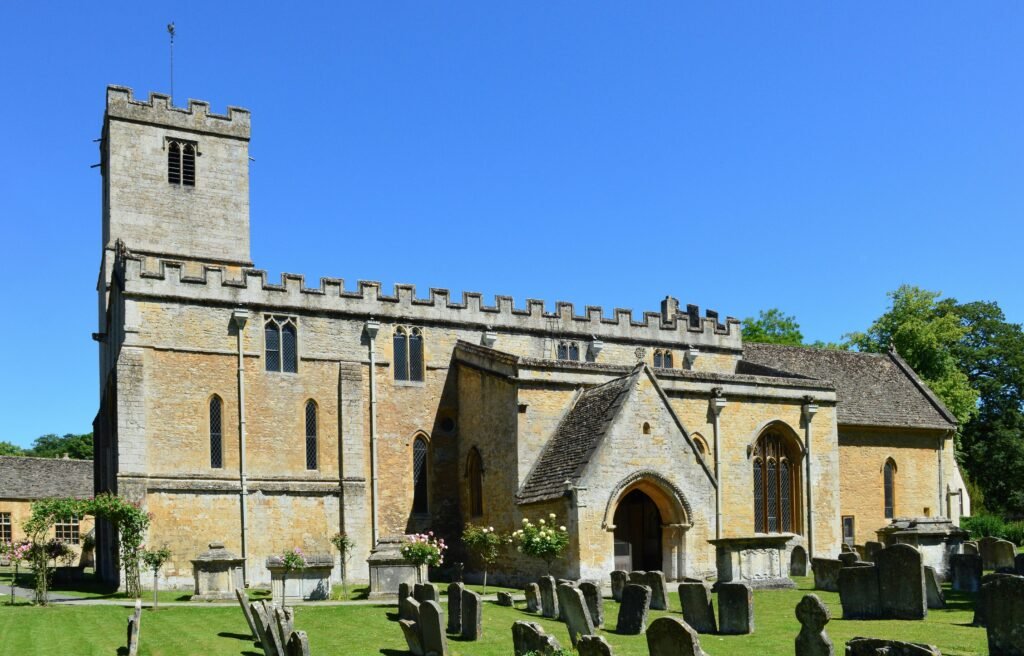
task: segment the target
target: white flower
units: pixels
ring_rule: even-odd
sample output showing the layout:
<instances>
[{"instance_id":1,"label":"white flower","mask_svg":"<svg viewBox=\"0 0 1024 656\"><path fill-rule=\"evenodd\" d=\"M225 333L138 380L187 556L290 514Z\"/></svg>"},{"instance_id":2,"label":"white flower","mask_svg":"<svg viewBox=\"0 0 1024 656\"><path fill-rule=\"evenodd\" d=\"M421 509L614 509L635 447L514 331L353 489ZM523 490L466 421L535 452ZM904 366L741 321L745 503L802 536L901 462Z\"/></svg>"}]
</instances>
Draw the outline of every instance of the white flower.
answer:
<instances>
[{"instance_id":1,"label":"white flower","mask_svg":"<svg viewBox=\"0 0 1024 656\"><path fill-rule=\"evenodd\" d=\"M545 520L544 519L540 519L539 522L540 525L544 525L545 524Z\"/></svg>"},{"instance_id":2,"label":"white flower","mask_svg":"<svg viewBox=\"0 0 1024 656\"><path fill-rule=\"evenodd\" d=\"M566 531L566 527L564 526L560 526L559 529L561 531Z\"/></svg>"},{"instance_id":3,"label":"white flower","mask_svg":"<svg viewBox=\"0 0 1024 656\"><path fill-rule=\"evenodd\" d=\"M550 513L549 516L549 518L553 520L556 518L556 514L554 513Z\"/></svg>"}]
</instances>

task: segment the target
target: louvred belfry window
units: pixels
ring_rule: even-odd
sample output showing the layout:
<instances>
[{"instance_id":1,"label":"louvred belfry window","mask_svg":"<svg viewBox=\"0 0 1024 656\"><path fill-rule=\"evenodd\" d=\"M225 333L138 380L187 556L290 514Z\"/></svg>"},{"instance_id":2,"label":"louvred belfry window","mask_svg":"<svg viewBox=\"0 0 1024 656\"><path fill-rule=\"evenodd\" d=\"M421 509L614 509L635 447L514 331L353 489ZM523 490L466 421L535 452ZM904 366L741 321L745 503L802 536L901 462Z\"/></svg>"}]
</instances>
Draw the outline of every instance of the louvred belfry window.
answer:
<instances>
[{"instance_id":1,"label":"louvred belfry window","mask_svg":"<svg viewBox=\"0 0 1024 656\"><path fill-rule=\"evenodd\" d=\"M798 448L778 432L770 431L760 437L756 442L752 458L753 474L754 528L757 533L801 532L799 461Z\"/></svg>"},{"instance_id":2,"label":"louvred belfry window","mask_svg":"<svg viewBox=\"0 0 1024 656\"><path fill-rule=\"evenodd\" d=\"M394 379L400 381L407 381L422 382L424 378L424 357L422 332L417 327L409 330L404 327L398 327L395 331L393 338Z\"/></svg>"},{"instance_id":3,"label":"louvred belfry window","mask_svg":"<svg viewBox=\"0 0 1024 656\"><path fill-rule=\"evenodd\" d=\"M174 139L168 140L166 145L167 159L168 182L174 185L195 186L196 178L196 157L198 153L196 143L188 141Z\"/></svg>"}]
</instances>

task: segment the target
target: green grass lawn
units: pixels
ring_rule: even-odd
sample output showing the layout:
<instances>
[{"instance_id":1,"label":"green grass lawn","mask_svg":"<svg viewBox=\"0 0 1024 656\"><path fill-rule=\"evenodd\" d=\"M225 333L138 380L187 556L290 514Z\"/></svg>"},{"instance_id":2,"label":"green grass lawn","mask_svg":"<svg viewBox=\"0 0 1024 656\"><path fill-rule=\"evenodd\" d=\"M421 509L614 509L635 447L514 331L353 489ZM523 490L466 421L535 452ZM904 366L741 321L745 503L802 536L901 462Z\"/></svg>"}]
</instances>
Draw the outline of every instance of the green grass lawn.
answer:
<instances>
[{"instance_id":1,"label":"green grass lawn","mask_svg":"<svg viewBox=\"0 0 1024 656\"><path fill-rule=\"evenodd\" d=\"M37 608L21 605L16 607L0 606L0 641L5 653L112 655L124 646L127 608L90 606ZM259 656L263 651L246 638L247 628L240 609L203 607L199 605L143 611L140 654L156 656L185 655ZM320 606L308 605L295 608L297 628L308 632L313 653L398 656L407 652L392 605ZM895 621L854 622L834 619L826 628L840 654L846 639L858 636L893 638L937 645L945 656L986 654L985 630L969 626L973 616L970 596L947 592L948 609L930 612L927 620L921 622ZM702 645L711 656L737 654L791 655L799 625L794 616L795 605L810 588L811 579L798 579L799 590L755 592L755 634L748 636L701 636ZM481 640L472 644L449 638L451 656L511 656L511 623L520 619L539 622L566 647L569 643L565 625L515 609L500 607L489 601L484 608L484 632ZM602 631L619 656L648 656L644 636L620 636L613 631L619 605L607 599L605 605L606 630ZM837 593L817 592L836 616L842 615ZM679 609L678 597L673 593L670 600L673 608ZM649 619L675 613L654 611Z\"/></svg>"}]
</instances>

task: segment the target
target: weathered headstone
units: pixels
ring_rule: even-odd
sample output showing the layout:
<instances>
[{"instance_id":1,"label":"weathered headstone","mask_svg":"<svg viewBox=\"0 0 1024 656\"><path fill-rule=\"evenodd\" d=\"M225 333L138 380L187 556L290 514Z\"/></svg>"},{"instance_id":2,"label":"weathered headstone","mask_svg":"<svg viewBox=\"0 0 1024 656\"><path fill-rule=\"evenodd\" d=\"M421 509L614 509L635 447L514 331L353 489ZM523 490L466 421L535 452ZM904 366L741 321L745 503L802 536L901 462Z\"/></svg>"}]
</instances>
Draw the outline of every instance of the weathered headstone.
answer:
<instances>
[{"instance_id":1,"label":"weathered headstone","mask_svg":"<svg viewBox=\"0 0 1024 656\"><path fill-rule=\"evenodd\" d=\"M843 563L838 560L819 558L812 558L812 568L814 576L814 589L834 592L838 592L838 578L840 570L843 568Z\"/></svg>"},{"instance_id":2,"label":"weathered headstone","mask_svg":"<svg viewBox=\"0 0 1024 656\"><path fill-rule=\"evenodd\" d=\"M666 581L663 572L659 571L647 571L643 577L642 584L649 586L652 590L651 603L651 609L656 610L668 610L668 602Z\"/></svg>"},{"instance_id":3,"label":"weathered headstone","mask_svg":"<svg viewBox=\"0 0 1024 656\"><path fill-rule=\"evenodd\" d=\"M290 608L285 608L275 607L273 610L273 617L282 646L286 646L289 639L294 630L294 611Z\"/></svg>"},{"instance_id":4,"label":"weathered headstone","mask_svg":"<svg viewBox=\"0 0 1024 656\"><path fill-rule=\"evenodd\" d=\"M980 550L977 541L967 541L962 544L962 553L972 555L980 555Z\"/></svg>"},{"instance_id":5,"label":"weathered headstone","mask_svg":"<svg viewBox=\"0 0 1024 656\"><path fill-rule=\"evenodd\" d=\"M790 560L790 576L806 576L808 563L806 550L802 546L798 545L792 549Z\"/></svg>"},{"instance_id":6,"label":"weathered headstone","mask_svg":"<svg viewBox=\"0 0 1024 656\"><path fill-rule=\"evenodd\" d=\"M284 647L272 617L265 603L264 602L255 603L250 606L256 625L259 640L266 656L285 656Z\"/></svg>"},{"instance_id":7,"label":"weathered headstone","mask_svg":"<svg viewBox=\"0 0 1024 656\"><path fill-rule=\"evenodd\" d=\"M557 590L560 585L567 585L571 587L577 587L577 581L570 579L561 578L556 580L555 590L556 596L556 600L558 604L558 620L562 622L566 621L565 609L563 608L559 599Z\"/></svg>"},{"instance_id":8,"label":"weathered headstone","mask_svg":"<svg viewBox=\"0 0 1024 656\"><path fill-rule=\"evenodd\" d=\"M934 646L918 643L912 643L883 639L855 637L846 643L845 656L942 656L941 652Z\"/></svg>"},{"instance_id":9,"label":"weathered headstone","mask_svg":"<svg viewBox=\"0 0 1024 656\"><path fill-rule=\"evenodd\" d=\"M611 581L611 591L613 600L621 603L623 590L628 582L628 572L620 570L611 571L610 577Z\"/></svg>"},{"instance_id":10,"label":"weathered headstone","mask_svg":"<svg viewBox=\"0 0 1024 656\"><path fill-rule=\"evenodd\" d=\"M987 623L987 606L989 601L988 596L985 591L985 586L1001 578L1017 575L994 573L989 573L981 577L979 590L979 594L975 597L973 625L984 627Z\"/></svg>"},{"instance_id":11,"label":"weathered headstone","mask_svg":"<svg viewBox=\"0 0 1024 656\"><path fill-rule=\"evenodd\" d=\"M854 552L844 552L839 555L838 559L842 563L843 567L850 567L859 560L859 556Z\"/></svg>"},{"instance_id":12,"label":"weathered headstone","mask_svg":"<svg viewBox=\"0 0 1024 656\"><path fill-rule=\"evenodd\" d=\"M582 581L579 585L579 589L583 593L587 608L594 626L596 628L603 626L603 601L601 589L599 584L593 581Z\"/></svg>"},{"instance_id":13,"label":"weathered headstone","mask_svg":"<svg viewBox=\"0 0 1024 656\"><path fill-rule=\"evenodd\" d=\"M930 566L924 566L926 590L926 595L927 605L929 609L940 609L945 608L945 601L940 582L935 569Z\"/></svg>"},{"instance_id":14,"label":"weathered headstone","mask_svg":"<svg viewBox=\"0 0 1024 656\"><path fill-rule=\"evenodd\" d=\"M996 570L1002 567L1015 567L1013 562L1015 550L1013 544L1007 541L994 537L984 537L978 540L978 548L983 560L983 570Z\"/></svg>"},{"instance_id":15,"label":"weathered headstone","mask_svg":"<svg viewBox=\"0 0 1024 656\"><path fill-rule=\"evenodd\" d=\"M463 640L472 641L478 640L482 633L482 597L478 594L469 590L464 590L462 595L461 604L462 618L461 635Z\"/></svg>"},{"instance_id":16,"label":"weathered headstone","mask_svg":"<svg viewBox=\"0 0 1024 656\"><path fill-rule=\"evenodd\" d=\"M681 583L678 587L678 592L682 608L683 617L687 624L699 633L711 634L717 632L717 627L710 589L703 583Z\"/></svg>"},{"instance_id":17,"label":"weathered headstone","mask_svg":"<svg viewBox=\"0 0 1024 656\"><path fill-rule=\"evenodd\" d=\"M874 562L876 553L885 547L881 542L875 541L866 541L864 547L864 561Z\"/></svg>"},{"instance_id":18,"label":"weathered headstone","mask_svg":"<svg viewBox=\"0 0 1024 656\"><path fill-rule=\"evenodd\" d=\"M534 652L539 656L550 656L561 651L561 646L554 637L546 634L541 625L533 622L517 621L512 624L514 656L523 656L528 653Z\"/></svg>"},{"instance_id":19,"label":"weathered headstone","mask_svg":"<svg viewBox=\"0 0 1024 656\"><path fill-rule=\"evenodd\" d=\"M927 602L924 571L921 553L911 545L897 544L879 551L876 556L879 584L879 594L883 617L890 619L921 620L927 616Z\"/></svg>"},{"instance_id":20,"label":"weathered headstone","mask_svg":"<svg viewBox=\"0 0 1024 656\"><path fill-rule=\"evenodd\" d=\"M497 594L497 605L505 607L513 607L514 605L513 597L511 593L504 591L498 591Z\"/></svg>"},{"instance_id":21,"label":"weathered headstone","mask_svg":"<svg viewBox=\"0 0 1024 656\"><path fill-rule=\"evenodd\" d=\"M705 656L705 652L701 648L697 632L681 619L669 616L665 616L657 619L652 622L646 633L649 656Z\"/></svg>"},{"instance_id":22,"label":"weathered headstone","mask_svg":"<svg viewBox=\"0 0 1024 656\"><path fill-rule=\"evenodd\" d=\"M643 633L646 629L647 616L650 606L651 590L648 586L629 583L623 590L622 601L620 605L616 627L617 633L627 635L637 635Z\"/></svg>"},{"instance_id":23,"label":"weathered headstone","mask_svg":"<svg viewBox=\"0 0 1024 656\"><path fill-rule=\"evenodd\" d=\"M538 583L541 594L541 607L543 616L549 618L558 618L559 616L557 597L554 577L549 576L542 576Z\"/></svg>"},{"instance_id":24,"label":"weathered headstone","mask_svg":"<svg viewBox=\"0 0 1024 656\"><path fill-rule=\"evenodd\" d=\"M1015 559L1016 553L1016 547L1012 542L1005 540L998 540L992 546L993 559L996 571L1002 568L1011 569L1016 573Z\"/></svg>"},{"instance_id":25,"label":"weathered headstone","mask_svg":"<svg viewBox=\"0 0 1024 656\"><path fill-rule=\"evenodd\" d=\"M310 656L310 651L308 637L305 631L295 631L290 634L287 646L287 656Z\"/></svg>"},{"instance_id":26,"label":"weathered headstone","mask_svg":"<svg viewBox=\"0 0 1024 656\"><path fill-rule=\"evenodd\" d=\"M982 587L982 595L985 599L986 613L986 629L990 656L1024 656L1024 577L1014 576L999 576Z\"/></svg>"},{"instance_id":27,"label":"weathered headstone","mask_svg":"<svg viewBox=\"0 0 1024 656\"><path fill-rule=\"evenodd\" d=\"M422 646L427 656L448 656L446 631L445 626L444 612L437 601L429 600L421 603L419 629L420 629Z\"/></svg>"},{"instance_id":28,"label":"weathered headstone","mask_svg":"<svg viewBox=\"0 0 1024 656\"><path fill-rule=\"evenodd\" d=\"M614 656L611 647L607 642L604 637L597 635L588 635L582 637L576 645L578 656Z\"/></svg>"},{"instance_id":29,"label":"weathered headstone","mask_svg":"<svg viewBox=\"0 0 1024 656\"><path fill-rule=\"evenodd\" d=\"M400 601L399 614L399 618L419 622L420 603L413 597L406 597Z\"/></svg>"},{"instance_id":30,"label":"weathered headstone","mask_svg":"<svg viewBox=\"0 0 1024 656\"><path fill-rule=\"evenodd\" d=\"M526 608L527 612L537 613L541 608L541 595L539 586L535 583L528 583L525 588Z\"/></svg>"},{"instance_id":31,"label":"weathered headstone","mask_svg":"<svg viewBox=\"0 0 1024 656\"><path fill-rule=\"evenodd\" d=\"M560 611L563 613L572 645L576 646L580 636L594 634L594 628L583 593L579 588L562 583L558 586L557 591Z\"/></svg>"},{"instance_id":32,"label":"weathered headstone","mask_svg":"<svg viewBox=\"0 0 1024 656\"><path fill-rule=\"evenodd\" d=\"M859 620L878 619L882 616L878 572L876 567L858 567L844 568L839 574L839 591L844 620Z\"/></svg>"},{"instance_id":33,"label":"weathered headstone","mask_svg":"<svg viewBox=\"0 0 1024 656\"><path fill-rule=\"evenodd\" d=\"M465 585L460 582L450 583L447 589L447 597L448 601L447 610L448 615L447 624L447 631L451 633L461 633L461 605L462 593L465 589Z\"/></svg>"},{"instance_id":34,"label":"weathered headstone","mask_svg":"<svg viewBox=\"0 0 1024 656\"><path fill-rule=\"evenodd\" d=\"M137 598L134 613L128 618L127 625L127 646L129 656L137 656L140 637L141 609L141 600Z\"/></svg>"},{"instance_id":35,"label":"weathered headstone","mask_svg":"<svg viewBox=\"0 0 1024 656\"><path fill-rule=\"evenodd\" d=\"M423 583L421 584L415 584L413 595L416 600L421 604L426 601L440 601L440 593L437 585L433 583Z\"/></svg>"},{"instance_id":36,"label":"weathered headstone","mask_svg":"<svg viewBox=\"0 0 1024 656\"><path fill-rule=\"evenodd\" d=\"M965 592L976 592L980 590L982 571L982 557L978 554L951 554L950 559L951 584L953 590Z\"/></svg>"},{"instance_id":37,"label":"weathered headstone","mask_svg":"<svg viewBox=\"0 0 1024 656\"><path fill-rule=\"evenodd\" d=\"M719 633L733 635L754 633L754 625L753 598L750 586L744 583L733 582L731 583L719 583L718 588Z\"/></svg>"},{"instance_id":38,"label":"weathered headstone","mask_svg":"<svg viewBox=\"0 0 1024 656\"><path fill-rule=\"evenodd\" d=\"M258 636L246 594L241 590L236 588L235 592L236 598L243 611L243 613L253 639L258 639Z\"/></svg>"},{"instance_id":39,"label":"weathered headstone","mask_svg":"<svg viewBox=\"0 0 1024 656\"><path fill-rule=\"evenodd\" d=\"M406 641L408 651L414 656L425 656L421 639L418 623L410 620L401 619L399 623Z\"/></svg>"},{"instance_id":40,"label":"weathered headstone","mask_svg":"<svg viewBox=\"0 0 1024 656\"><path fill-rule=\"evenodd\" d=\"M797 618L801 625L801 629L795 641L795 656L834 656L834 649L833 644L825 631L825 625L831 620L831 615L827 606L815 594L808 594L803 597L796 607L795 612Z\"/></svg>"},{"instance_id":41,"label":"weathered headstone","mask_svg":"<svg viewBox=\"0 0 1024 656\"><path fill-rule=\"evenodd\" d=\"M398 595L398 603L400 604L403 599L408 597L413 596L413 586L407 582L403 582L399 584Z\"/></svg>"}]
</instances>

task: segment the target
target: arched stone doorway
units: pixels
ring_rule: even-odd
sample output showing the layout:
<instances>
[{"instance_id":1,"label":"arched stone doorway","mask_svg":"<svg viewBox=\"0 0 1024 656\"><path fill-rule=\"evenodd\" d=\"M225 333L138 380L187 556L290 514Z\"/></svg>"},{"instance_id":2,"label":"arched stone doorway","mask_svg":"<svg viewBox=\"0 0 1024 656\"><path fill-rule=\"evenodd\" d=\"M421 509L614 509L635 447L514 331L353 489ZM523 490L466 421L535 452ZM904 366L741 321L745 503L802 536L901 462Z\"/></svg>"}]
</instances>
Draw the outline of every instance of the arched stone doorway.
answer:
<instances>
[{"instance_id":1,"label":"arched stone doorway","mask_svg":"<svg viewBox=\"0 0 1024 656\"><path fill-rule=\"evenodd\" d=\"M616 568L631 570L661 570L663 565L662 550L662 519L657 506L649 496L639 489L634 489L622 498L614 514L614 531Z\"/></svg>"}]
</instances>

